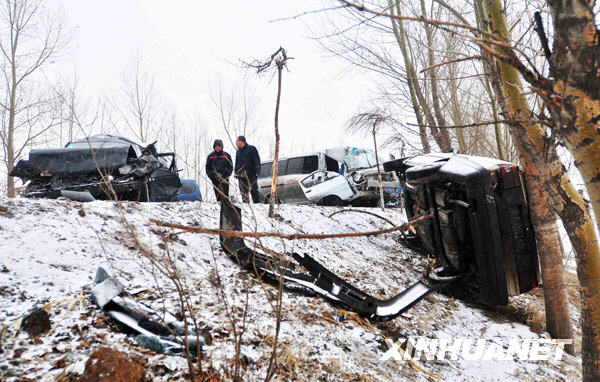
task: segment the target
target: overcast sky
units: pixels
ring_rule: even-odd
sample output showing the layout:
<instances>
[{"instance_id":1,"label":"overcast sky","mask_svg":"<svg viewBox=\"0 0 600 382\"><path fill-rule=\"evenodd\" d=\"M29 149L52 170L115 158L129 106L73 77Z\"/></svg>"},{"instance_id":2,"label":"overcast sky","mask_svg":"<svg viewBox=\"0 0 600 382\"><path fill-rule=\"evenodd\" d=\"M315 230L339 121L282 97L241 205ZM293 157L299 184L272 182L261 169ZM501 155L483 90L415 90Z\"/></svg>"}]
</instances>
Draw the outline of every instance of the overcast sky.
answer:
<instances>
[{"instance_id":1,"label":"overcast sky","mask_svg":"<svg viewBox=\"0 0 600 382\"><path fill-rule=\"evenodd\" d=\"M299 19L280 22L268 21L324 7L320 1L272 0L252 1L120 0L88 1L84 0L49 0L49 4L55 3L64 9L67 25L74 33L68 53L53 70L68 77L76 68L79 88L91 98L119 91L123 76L132 66L139 51L143 67L153 77L157 86L177 108L178 113L187 116L201 115L207 125L215 125L219 122L211 118L210 87L219 82L232 85L241 80L244 71L241 67L240 59L265 58L282 45L294 59L289 65L290 72L284 73L280 123L284 154L289 155L303 150L344 145L365 145L372 147L370 138L362 136L348 136L343 130L344 124L359 108L364 109L372 96L368 76L347 69L347 65L342 60L330 57L311 39L307 25L314 29L321 20L320 15L307 16ZM276 85L276 78L267 77L259 78L250 72L252 86L255 90L257 110L263 129L272 130Z\"/></svg>"}]
</instances>

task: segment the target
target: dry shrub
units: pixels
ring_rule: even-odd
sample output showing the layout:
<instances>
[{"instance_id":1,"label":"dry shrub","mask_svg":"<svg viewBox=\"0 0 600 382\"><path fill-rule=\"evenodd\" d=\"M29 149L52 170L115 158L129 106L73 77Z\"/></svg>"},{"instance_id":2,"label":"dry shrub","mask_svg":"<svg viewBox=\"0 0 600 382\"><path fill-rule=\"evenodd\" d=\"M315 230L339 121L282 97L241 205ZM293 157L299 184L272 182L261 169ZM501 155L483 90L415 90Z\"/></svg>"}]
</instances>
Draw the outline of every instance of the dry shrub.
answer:
<instances>
[{"instance_id":1,"label":"dry shrub","mask_svg":"<svg viewBox=\"0 0 600 382\"><path fill-rule=\"evenodd\" d=\"M533 303L528 303L526 309L525 319L526 323L531 329L534 332L539 334L546 330L546 321L544 309L537 304Z\"/></svg>"},{"instance_id":2,"label":"dry shrub","mask_svg":"<svg viewBox=\"0 0 600 382\"><path fill-rule=\"evenodd\" d=\"M277 373L282 380L295 380L299 381L306 380L316 380L317 372L320 368L316 367L318 362L309 360L306 357L307 351L299 344L294 344L293 351L289 348L293 345L289 342L277 341L277 353L275 368ZM270 347L275 343L275 337L271 335L266 335L263 339L266 344Z\"/></svg>"}]
</instances>

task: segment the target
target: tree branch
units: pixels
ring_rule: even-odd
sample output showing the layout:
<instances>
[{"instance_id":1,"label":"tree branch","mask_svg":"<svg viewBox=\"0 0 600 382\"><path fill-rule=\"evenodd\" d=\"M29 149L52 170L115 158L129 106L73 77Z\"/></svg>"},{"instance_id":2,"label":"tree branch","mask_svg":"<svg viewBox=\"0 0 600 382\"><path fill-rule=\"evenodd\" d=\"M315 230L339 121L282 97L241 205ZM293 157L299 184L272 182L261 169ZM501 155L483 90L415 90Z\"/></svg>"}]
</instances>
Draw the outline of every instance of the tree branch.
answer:
<instances>
[{"instance_id":1,"label":"tree branch","mask_svg":"<svg viewBox=\"0 0 600 382\"><path fill-rule=\"evenodd\" d=\"M180 229L186 232L199 233L217 235L223 235L227 237L254 238L273 237L288 240L293 240L310 239L317 240L335 238L373 236L402 231L409 231L413 225L427 219L432 218L432 215L423 215L416 219L398 226L386 229L373 231L344 233L322 234L285 234L278 232L249 232L193 227L151 219L150 222L156 225L173 229Z\"/></svg>"}]
</instances>

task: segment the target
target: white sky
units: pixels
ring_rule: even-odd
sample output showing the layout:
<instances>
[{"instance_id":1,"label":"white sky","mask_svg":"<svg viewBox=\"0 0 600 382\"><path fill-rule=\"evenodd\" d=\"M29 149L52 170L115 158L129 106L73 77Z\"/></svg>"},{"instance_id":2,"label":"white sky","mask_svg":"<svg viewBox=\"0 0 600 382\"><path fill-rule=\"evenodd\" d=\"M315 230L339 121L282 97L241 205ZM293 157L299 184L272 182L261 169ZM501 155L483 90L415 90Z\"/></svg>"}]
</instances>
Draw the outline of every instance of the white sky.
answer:
<instances>
[{"instance_id":1,"label":"white sky","mask_svg":"<svg viewBox=\"0 0 600 382\"><path fill-rule=\"evenodd\" d=\"M212 106L208 99L209 87L219 79L232 85L242 77L244 71L241 67L240 59L265 58L282 45L294 59L289 64L290 72L284 72L280 122L284 155L297 154L319 148L343 145L359 145L372 146L370 138L362 136L348 136L343 130L344 123L360 108L364 109L371 96L369 77L353 71L348 73L346 65L342 60L330 57L310 38L306 24L317 24L321 16L307 16L300 19L273 23L268 20L295 15L308 10L323 8L321 1L277 0L250 1L130 0L48 0L49 5L57 4L64 9L67 26L72 29L74 37L67 53L55 68L56 73L70 78L76 67L79 88L91 99L118 91L124 74L131 68L138 51L142 59L142 66L154 78L155 84L184 117L201 115L207 125L217 125L218 121L208 118ZM255 74L251 73L263 129L272 130L277 80L268 76L259 79ZM264 155L269 149L259 148Z\"/></svg>"}]
</instances>

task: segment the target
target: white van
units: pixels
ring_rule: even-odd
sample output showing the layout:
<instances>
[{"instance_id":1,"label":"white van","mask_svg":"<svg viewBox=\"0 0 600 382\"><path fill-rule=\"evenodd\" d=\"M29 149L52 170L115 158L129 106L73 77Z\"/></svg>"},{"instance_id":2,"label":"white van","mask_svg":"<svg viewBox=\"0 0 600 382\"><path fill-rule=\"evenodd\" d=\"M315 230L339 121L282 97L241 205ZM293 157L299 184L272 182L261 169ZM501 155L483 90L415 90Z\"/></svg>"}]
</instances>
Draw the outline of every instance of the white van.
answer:
<instances>
[{"instance_id":1,"label":"white van","mask_svg":"<svg viewBox=\"0 0 600 382\"><path fill-rule=\"evenodd\" d=\"M345 148L331 149L295 157L279 158L278 171L277 196L279 203L307 204L314 203L325 205L350 205L377 206L379 199L379 185L373 150L343 147ZM259 193L268 201L270 194L273 160L261 162L261 171L258 178L258 185ZM397 196L399 182L395 172L384 173L382 167L382 184L386 201Z\"/></svg>"}]
</instances>

